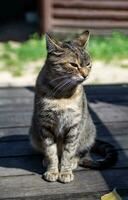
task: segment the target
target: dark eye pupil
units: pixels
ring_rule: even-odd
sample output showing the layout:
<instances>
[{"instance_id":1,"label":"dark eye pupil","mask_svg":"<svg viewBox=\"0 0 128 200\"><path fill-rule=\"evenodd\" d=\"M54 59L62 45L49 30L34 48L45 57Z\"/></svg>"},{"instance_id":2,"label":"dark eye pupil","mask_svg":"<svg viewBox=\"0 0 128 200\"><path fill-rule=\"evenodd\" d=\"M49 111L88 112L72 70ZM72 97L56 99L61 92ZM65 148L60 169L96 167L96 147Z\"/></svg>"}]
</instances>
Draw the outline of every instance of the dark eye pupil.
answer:
<instances>
[{"instance_id":1,"label":"dark eye pupil","mask_svg":"<svg viewBox=\"0 0 128 200\"><path fill-rule=\"evenodd\" d=\"M88 61L87 66L90 65L90 61L89 63Z\"/></svg>"},{"instance_id":2,"label":"dark eye pupil","mask_svg":"<svg viewBox=\"0 0 128 200\"><path fill-rule=\"evenodd\" d=\"M71 63L73 62L69 63L74 67L78 67L79 66L75 63Z\"/></svg>"}]
</instances>

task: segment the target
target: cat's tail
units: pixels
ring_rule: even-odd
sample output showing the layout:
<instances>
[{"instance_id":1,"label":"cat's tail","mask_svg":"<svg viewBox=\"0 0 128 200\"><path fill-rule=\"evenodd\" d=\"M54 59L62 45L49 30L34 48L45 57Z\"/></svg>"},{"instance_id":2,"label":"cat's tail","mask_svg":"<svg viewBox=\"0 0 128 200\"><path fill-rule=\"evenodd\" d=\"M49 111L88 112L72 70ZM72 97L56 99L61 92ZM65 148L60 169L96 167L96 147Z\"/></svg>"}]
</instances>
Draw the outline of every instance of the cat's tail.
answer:
<instances>
[{"instance_id":1,"label":"cat's tail","mask_svg":"<svg viewBox=\"0 0 128 200\"><path fill-rule=\"evenodd\" d=\"M97 154L103 157L103 159L95 160L93 160L89 159L91 160L86 159L86 158L80 161L79 165L87 168L95 169L100 170L105 169L111 167L116 164L118 158L118 154L113 145L110 144L101 140L96 140L94 144L91 149L91 152L95 154Z\"/></svg>"}]
</instances>

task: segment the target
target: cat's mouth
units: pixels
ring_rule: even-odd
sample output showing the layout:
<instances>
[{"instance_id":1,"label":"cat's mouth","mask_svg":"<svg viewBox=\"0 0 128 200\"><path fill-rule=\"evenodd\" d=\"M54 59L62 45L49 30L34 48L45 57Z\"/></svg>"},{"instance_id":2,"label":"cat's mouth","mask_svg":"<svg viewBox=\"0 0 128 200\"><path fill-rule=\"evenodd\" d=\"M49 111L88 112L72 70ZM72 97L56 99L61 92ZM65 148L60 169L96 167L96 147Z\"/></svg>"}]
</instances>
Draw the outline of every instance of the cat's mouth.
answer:
<instances>
[{"instance_id":1,"label":"cat's mouth","mask_svg":"<svg viewBox=\"0 0 128 200\"><path fill-rule=\"evenodd\" d=\"M72 80L77 84L84 82L87 78L87 75L86 77L80 76L76 76L78 77L74 76L73 75Z\"/></svg>"}]
</instances>

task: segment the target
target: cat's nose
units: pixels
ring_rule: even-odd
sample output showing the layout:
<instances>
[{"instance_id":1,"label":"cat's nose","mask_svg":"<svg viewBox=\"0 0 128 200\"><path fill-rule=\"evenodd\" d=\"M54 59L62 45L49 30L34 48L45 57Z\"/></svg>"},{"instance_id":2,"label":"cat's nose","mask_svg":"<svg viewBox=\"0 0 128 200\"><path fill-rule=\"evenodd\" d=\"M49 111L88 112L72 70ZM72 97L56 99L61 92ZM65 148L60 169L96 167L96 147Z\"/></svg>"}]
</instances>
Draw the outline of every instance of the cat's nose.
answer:
<instances>
[{"instance_id":1,"label":"cat's nose","mask_svg":"<svg viewBox=\"0 0 128 200\"><path fill-rule=\"evenodd\" d=\"M80 68L79 71L81 76L85 79L88 75L89 72L88 71L85 67L85 70L84 68Z\"/></svg>"},{"instance_id":2,"label":"cat's nose","mask_svg":"<svg viewBox=\"0 0 128 200\"><path fill-rule=\"evenodd\" d=\"M86 74L82 74L82 76L85 80L87 76Z\"/></svg>"}]
</instances>

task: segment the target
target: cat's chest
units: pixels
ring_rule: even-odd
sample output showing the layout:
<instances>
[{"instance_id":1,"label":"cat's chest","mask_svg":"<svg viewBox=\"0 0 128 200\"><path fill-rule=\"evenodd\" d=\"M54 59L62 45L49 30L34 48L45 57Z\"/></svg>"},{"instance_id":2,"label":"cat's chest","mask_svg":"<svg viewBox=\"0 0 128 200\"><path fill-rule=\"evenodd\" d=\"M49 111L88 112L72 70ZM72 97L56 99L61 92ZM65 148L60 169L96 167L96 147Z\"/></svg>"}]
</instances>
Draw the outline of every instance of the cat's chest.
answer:
<instances>
[{"instance_id":1,"label":"cat's chest","mask_svg":"<svg viewBox=\"0 0 128 200\"><path fill-rule=\"evenodd\" d=\"M58 112L60 111L69 112L74 111L78 109L80 105L82 97L81 99L81 96L77 96L73 98L71 98L67 99L69 98L55 99L51 99L43 98L43 103L47 109L48 106L52 111Z\"/></svg>"},{"instance_id":2,"label":"cat's chest","mask_svg":"<svg viewBox=\"0 0 128 200\"><path fill-rule=\"evenodd\" d=\"M70 129L70 127L71 127L75 124L80 122L81 114L80 110L75 110L72 108L67 108L67 109L59 111L55 114L56 116L56 125L55 132L57 135L61 135L65 133L65 131Z\"/></svg>"},{"instance_id":3,"label":"cat's chest","mask_svg":"<svg viewBox=\"0 0 128 200\"><path fill-rule=\"evenodd\" d=\"M65 100L65 99L58 101L57 100L53 101L49 101L49 103L47 100L47 107L49 107L49 111L54 113L58 119L62 119L61 118L64 120L65 118L65 120L75 116L77 113L81 112L81 102L79 98L78 99L72 100Z\"/></svg>"},{"instance_id":4,"label":"cat's chest","mask_svg":"<svg viewBox=\"0 0 128 200\"><path fill-rule=\"evenodd\" d=\"M48 112L50 113L46 116L51 116L52 114L52 121L54 125L55 123L55 129L54 131L58 134L62 134L66 128L67 129L71 127L69 126L71 126L78 121L78 123L81 117L81 114L82 108L80 104L80 99L75 100L77 101L69 101L65 100L61 101L47 101L47 105L45 101L45 107L43 107L44 111Z\"/></svg>"}]
</instances>

